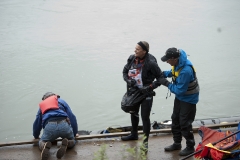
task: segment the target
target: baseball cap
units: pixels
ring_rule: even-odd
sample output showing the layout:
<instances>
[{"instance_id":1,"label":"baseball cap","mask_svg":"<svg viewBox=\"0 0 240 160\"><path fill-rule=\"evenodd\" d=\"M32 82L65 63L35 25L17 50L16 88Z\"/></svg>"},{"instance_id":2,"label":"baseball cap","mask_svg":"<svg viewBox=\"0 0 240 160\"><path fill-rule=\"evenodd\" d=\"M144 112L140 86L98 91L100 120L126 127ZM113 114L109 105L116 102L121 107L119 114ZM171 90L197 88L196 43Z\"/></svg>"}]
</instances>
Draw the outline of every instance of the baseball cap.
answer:
<instances>
[{"instance_id":1,"label":"baseball cap","mask_svg":"<svg viewBox=\"0 0 240 160\"><path fill-rule=\"evenodd\" d=\"M164 62L170 59L174 59L179 57L180 55L180 53L178 49L173 47L174 48L169 48L165 53L165 55L160 59Z\"/></svg>"}]
</instances>

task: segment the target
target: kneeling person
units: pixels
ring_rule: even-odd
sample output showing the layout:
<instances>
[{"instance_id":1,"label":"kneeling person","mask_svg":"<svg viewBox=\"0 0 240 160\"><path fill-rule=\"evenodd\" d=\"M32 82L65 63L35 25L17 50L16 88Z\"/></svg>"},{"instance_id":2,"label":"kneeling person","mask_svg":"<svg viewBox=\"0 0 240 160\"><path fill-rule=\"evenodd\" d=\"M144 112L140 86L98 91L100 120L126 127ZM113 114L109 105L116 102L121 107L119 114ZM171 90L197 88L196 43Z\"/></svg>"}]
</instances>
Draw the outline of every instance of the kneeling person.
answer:
<instances>
[{"instance_id":1,"label":"kneeling person","mask_svg":"<svg viewBox=\"0 0 240 160\"><path fill-rule=\"evenodd\" d=\"M37 113L36 118L33 124L33 135L35 139L39 139L39 135L43 127L43 133L40 140L39 141L39 148L42 152L41 153L41 160L47 160L49 155L49 149L51 148L52 144L51 142L55 141L55 140L60 137L64 140L62 140L62 144L56 155L59 159L63 157L65 153L67 148L72 148L75 146L76 140L75 142L75 137L77 134L78 128L77 121L75 116L72 112L69 106L64 100L60 98L60 96L55 94L51 92L48 92L43 95L42 100L43 101L39 103L39 109Z\"/></svg>"}]
</instances>

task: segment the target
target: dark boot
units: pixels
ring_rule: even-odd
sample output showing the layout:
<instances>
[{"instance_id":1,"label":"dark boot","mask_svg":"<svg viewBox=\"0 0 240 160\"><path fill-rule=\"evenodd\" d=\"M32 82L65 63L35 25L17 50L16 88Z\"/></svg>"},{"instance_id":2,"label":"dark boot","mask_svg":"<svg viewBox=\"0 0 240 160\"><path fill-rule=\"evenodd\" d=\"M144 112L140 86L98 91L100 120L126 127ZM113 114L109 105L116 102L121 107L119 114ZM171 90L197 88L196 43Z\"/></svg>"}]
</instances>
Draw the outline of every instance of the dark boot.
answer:
<instances>
[{"instance_id":1,"label":"dark boot","mask_svg":"<svg viewBox=\"0 0 240 160\"><path fill-rule=\"evenodd\" d=\"M164 151L169 151L180 150L182 148L181 143L173 143L173 144L164 148L166 150Z\"/></svg>"},{"instance_id":2,"label":"dark boot","mask_svg":"<svg viewBox=\"0 0 240 160\"><path fill-rule=\"evenodd\" d=\"M123 141L134 140L138 140L138 133L136 132L132 132L130 135L121 137L121 138Z\"/></svg>"},{"instance_id":3,"label":"dark boot","mask_svg":"<svg viewBox=\"0 0 240 160\"><path fill-rule=\"evenodd\" d=\"M62 140L62 144L60 148L57 152L57 153L56 157L59 159L61 159L64 155L67 149L68 144L68 140L69 139L65 138Z\"/></svg>"},{"instance_id":4,"label":"dark boot","mask_svg":"<svg viewBox=\"0 0 240 160\"><path fill-rule=\"evenodd\" d=\"M46 142L40 141L39 148L41 151L42 149L41 156L41 160L47 160L49 156L49 151L52 145L51 142Z\"/></svg>"},{"instance_id":5,"label":"dark boot","mask_svg":"<svg viewBox=\"0 0 240 160\"><path fill-rule=\"evenodd\" d=\"M179 154L181 156L186 156L190 154L195 152L195 151L194 147L186 147L186 148L180 151Z\"/></svg>"}]
</instances>

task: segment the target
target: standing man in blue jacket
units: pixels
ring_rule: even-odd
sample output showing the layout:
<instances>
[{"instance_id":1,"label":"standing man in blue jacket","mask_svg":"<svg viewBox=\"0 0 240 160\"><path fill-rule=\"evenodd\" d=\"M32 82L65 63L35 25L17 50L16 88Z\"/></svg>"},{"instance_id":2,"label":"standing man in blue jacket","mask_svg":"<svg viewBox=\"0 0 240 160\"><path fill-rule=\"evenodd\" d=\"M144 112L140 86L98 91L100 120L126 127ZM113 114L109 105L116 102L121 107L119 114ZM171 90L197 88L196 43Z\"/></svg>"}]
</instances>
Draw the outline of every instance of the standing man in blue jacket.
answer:
<instances>
[{"instance_id":1,"label":"standing man in blue jacket","mask_svg":"<svg viewBox=\"0 0 240 160\"><path fill-rule=\"evenodd\" d=\"M172 120L172 126L171 128L173 136L174 143L172 145L165 147L165 151L170 151L179 150L182 148L181 143L183 136L186 140L186 148L180 151L179 154L181 156L185 156L190 154L195 151L194 146L195 146L195 142L192 130L192 122L194 121L196 113L196 105L199 99L199 86L195 70L191 62L187 58L187 54L183 50L175 48L169 48L161 59L163 62L167 62L172 66L171 70L163 72L165 78L172 77L172 84L168 81L163 81L162 85L166 86L170 91L175 94L175 97L173 111L171 118Z\"/></svg>"},{"instance_id":2,"label":"standing man in blue jacket","mask_svg":"<svg viewBox=\"0 0 240 160\"><path fill-rule=\"evenodd\" d=\"M47 160L49 155L49 149L51 148L52 144L51 142L55 141L58 137L62 137L62 144L58 151L57 150L57 155L56 155L59 159L63 157L65 153L67 148L72 148L74 147L76 142L75 140L75 136L77 136L78 128L77 121L75 116L72 112L69 106L64 100L60 98L60 96L55 94L51 92L48 92L43 95L42 100L39 104L39 109L37 113L36 118L33 124L33 135L35 139L39 139L40 133L43 127L43 133L40 140L39 141L39 148L42 152L41 153L41 160Z\"/></svg>"}]
</instances>

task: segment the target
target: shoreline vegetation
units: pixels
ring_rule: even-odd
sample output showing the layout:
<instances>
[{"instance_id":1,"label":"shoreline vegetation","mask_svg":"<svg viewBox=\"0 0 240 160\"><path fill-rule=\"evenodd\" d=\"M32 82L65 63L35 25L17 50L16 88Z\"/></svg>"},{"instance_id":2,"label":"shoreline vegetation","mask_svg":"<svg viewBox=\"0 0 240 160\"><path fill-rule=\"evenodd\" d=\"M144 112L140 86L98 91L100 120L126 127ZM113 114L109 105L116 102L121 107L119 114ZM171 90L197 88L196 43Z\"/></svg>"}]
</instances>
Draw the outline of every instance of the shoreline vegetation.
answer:
<instances>
[{"instance_id":1,"label":"shoreline vegetation","mask_svg":"<svg viewBox=\"0 0 240 160\"><path fill-rule=\"evenodd\" d=\"M120 152L117 156L121 157L121 160L126 160L130 159L133 160L147 160L147 148L143 147L145 146L144 143L137 143L139 144L134 147L125 147L127 146L123 144ZM99 149L98 151L94 153L94 159L92 160L109 160L106 152L108 147L107 148L107 144L104 143ZM111 148L111 145L110 146Z\"/></svg>"}]
</instances>

